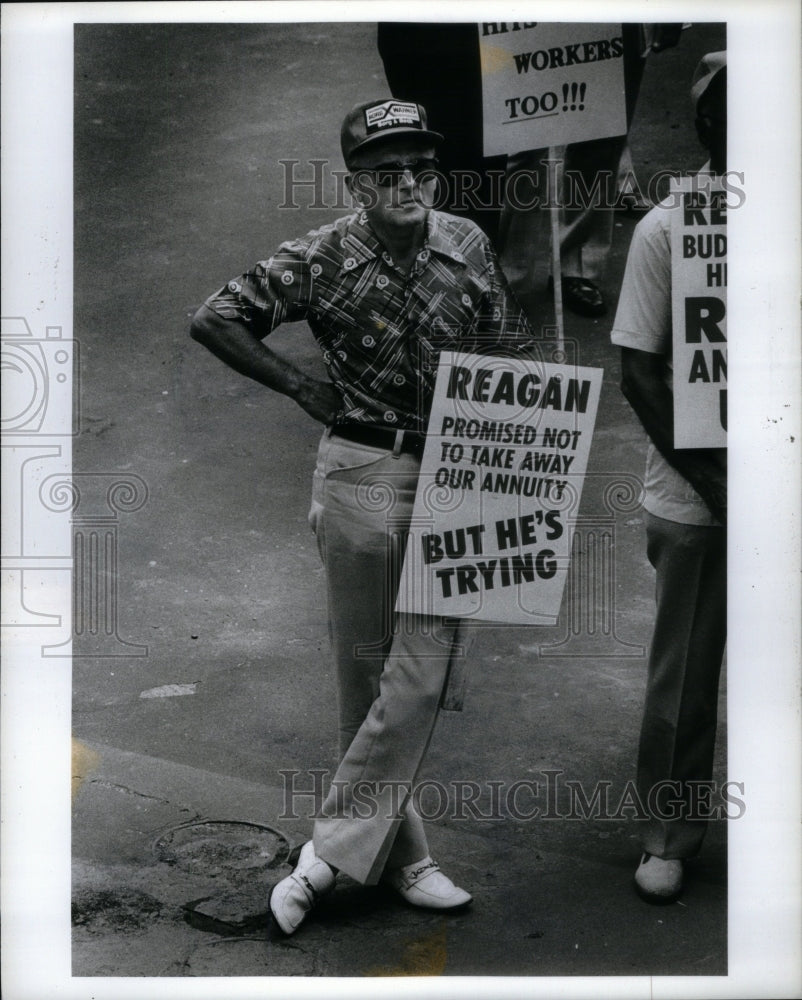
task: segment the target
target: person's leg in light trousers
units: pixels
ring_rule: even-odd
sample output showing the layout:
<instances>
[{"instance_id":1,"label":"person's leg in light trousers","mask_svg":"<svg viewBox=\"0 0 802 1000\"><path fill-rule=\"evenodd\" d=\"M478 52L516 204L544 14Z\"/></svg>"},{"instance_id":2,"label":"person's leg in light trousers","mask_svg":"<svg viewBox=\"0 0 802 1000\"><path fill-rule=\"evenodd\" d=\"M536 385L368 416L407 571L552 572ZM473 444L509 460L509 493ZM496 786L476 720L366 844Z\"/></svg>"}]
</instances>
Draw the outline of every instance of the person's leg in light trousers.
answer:
<instances>
[{"instance_id":1,"label":"person's leg in light trousers","mask_svg":"<svg viewBox=\"0 0 802 1000\"><path fill-rule=\"evenodd\" d=\"M640 801L649 806L650 818L639 825L643 851L664 859L689 858L699 850L707 827L703 817L688 817L694 798L691 783L711 781L716 734L718 687L726 639L726 529L682 524L647 514L647 554L656 571L657 614L649 657L647 689L639 745L637 780Z\"/></svg>"},{"instance_id":2,"label":"person's leg in light trousers","mask_svg":"<svg viewBox=\"0 0 802 1000\"><path fill-rule=\"evenodd\" d=\"M327 573L330 631L336 662L342 760L322 812L330 817L316 820L314 833L316 855L366 885L377 881L384 868L412 864L427 856L428 848L421 820L413 810L410 793L433 730L447 673L455 627L435 617L393 614L406 533L412 512L419 469L418 459L404 452L398 455L325 435L321 443L310 515Z\"/></svg>"}]
</instances>

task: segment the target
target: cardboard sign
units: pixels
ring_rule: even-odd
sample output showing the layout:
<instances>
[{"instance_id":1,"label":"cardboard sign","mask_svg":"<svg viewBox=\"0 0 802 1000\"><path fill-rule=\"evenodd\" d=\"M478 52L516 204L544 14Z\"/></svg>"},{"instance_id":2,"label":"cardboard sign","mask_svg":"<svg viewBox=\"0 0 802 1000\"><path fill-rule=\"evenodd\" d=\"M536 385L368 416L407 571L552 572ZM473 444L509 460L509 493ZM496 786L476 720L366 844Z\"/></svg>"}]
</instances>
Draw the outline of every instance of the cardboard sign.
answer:
<instances>
[{"instance_id":1,"label":"cardboard sign","mask_svg":"<svg viewBox=\"0 0 802 1000\"><path fill-rule=\"evenodd\" d=\"M398 611L521 624L554 624L559 613L602 382L602 370L525 360L446 352L441 356L423 459L396 607Z\"/></svg>"},{"instance_id":2,"label":"cardboard sign","mask_svg":"<svg viewBox=\"0 0 802 1000\"><path fill-rule=\"evenodd\" d=\"M720 180L709 175L701 174L693 177L678 179L672 185L673 208L671 222L673 345L674 441L675 448L727 447L727 376L726 307L727 269L726 194Z\"/></svg>"},{"instance_id":3,"label":"cardboard sign","mask_svg":"<svg viewBox=\"0 0 802 1000\"><path fill-rule=\"evenodd\" d=\"M626 132L622 31L620 24L579 24L527 22L485 22L478 25L483 89L484 150L486 156L518 152L622 134Z\"/></svg>"}]
</instances>

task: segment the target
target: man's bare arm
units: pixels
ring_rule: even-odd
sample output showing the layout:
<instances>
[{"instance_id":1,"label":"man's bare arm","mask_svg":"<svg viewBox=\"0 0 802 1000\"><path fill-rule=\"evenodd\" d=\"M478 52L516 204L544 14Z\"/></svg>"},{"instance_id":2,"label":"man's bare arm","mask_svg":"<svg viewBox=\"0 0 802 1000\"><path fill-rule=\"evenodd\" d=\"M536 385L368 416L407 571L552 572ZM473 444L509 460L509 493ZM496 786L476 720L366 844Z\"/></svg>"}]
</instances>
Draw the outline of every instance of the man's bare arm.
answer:
<instances>
[{"instance_id":1,"label":"man's bare arm","mask_svg":"<svg viewBox=\"0 0 802 1000\"><path fill-rule=\"evenodd\" d=\"M254 335L245 324L237 320L225 319L203 304L194 316L189 334L234 370L262 384L295 400L310 416L324 424L331 424L341 409L342 399L333 384L310 377L279 356Z\"/></svg>"},{"instance_id":2,"label":"man's bare arm","mask_svg":"<svg viewBox=\"0 0 802 1000\"><path fill-rule=\"evenodd\" d=\"M726 524L727 504L727 474L726 449L675 449L673 443L673 396L663 380L663 356L628 348L622 348L622 392L632 407L655 446L669 464L689 482L706 503L710 511L722 524Z\"/></svg>"}]
</instances>

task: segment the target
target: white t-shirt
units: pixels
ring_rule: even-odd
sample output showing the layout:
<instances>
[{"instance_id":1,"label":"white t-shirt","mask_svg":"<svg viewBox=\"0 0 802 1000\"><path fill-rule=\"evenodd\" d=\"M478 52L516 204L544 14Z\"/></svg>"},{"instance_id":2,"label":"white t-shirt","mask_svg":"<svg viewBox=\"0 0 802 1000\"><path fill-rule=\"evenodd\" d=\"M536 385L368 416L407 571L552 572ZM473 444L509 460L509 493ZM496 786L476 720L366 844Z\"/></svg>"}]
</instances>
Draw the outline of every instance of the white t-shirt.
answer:
<instances>
[{"instance_id":1,"label":"white t-shirt","mask_svg":"<svg viewBox=\"0 0 802 1000\"><path fill-rule=\"evenodd\" d=\"M629 252L611 339L616 345L665 356L666 385L672 389L672 287L670 221L671 217L670 198L651 209L635 228ZM682 523L700 525L719 525L718 521L689 482L664 459L650 441L647 455L644 506L647 511L661 518Z\"/></svg>"}]
</instances>

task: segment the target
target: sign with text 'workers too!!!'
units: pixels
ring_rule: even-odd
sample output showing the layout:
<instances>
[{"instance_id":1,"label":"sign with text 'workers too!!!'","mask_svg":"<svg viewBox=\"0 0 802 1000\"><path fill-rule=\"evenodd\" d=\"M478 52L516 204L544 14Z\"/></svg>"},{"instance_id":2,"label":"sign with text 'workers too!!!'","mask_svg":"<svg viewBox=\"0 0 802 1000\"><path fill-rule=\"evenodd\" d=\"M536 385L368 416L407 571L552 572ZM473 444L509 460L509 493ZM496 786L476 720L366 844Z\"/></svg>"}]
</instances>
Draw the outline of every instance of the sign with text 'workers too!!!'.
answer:
<instances>
[{"instance_id":1,"label":"sign with text 'workers too!!!'","mask_svg":"<svg viewBox=\"0 0 802 1000\"><path fill-rule=\"evenodd\" d=\"M441 357L396 607L397 611L517 624L554 624L558 616L571 555L572 540L593 433L603 373L597 369L535 361L446 352Z\"/></svg>"},{"instance_id":2,"label":"sign with text 'workers too!!!'","mask_svg":"<svg viewBox=\"0 0 802 1000\"><path fill-rule=\"evenodd\" d=\"M671 190L672 207L671 222L674 421L674 444L677 449L727 446L727 343L726 306L727 274L726 195L722 180L707 174L698 174L691 177L673 180Z\"/></svg>"},{"instance_id":3,"label":"sign with text 'workers too!!!'","mask_svg":"<svg viewBox=\"0 0 802 1000\"><path fill-rule=\"evenodd\" d=\"M486 156L511 153L624 134L626 130L622 33L620 24L516 22L485 22L478 25L483 89L484 152Z\"/></svg>"}]
</instances>

